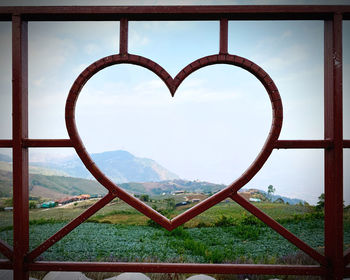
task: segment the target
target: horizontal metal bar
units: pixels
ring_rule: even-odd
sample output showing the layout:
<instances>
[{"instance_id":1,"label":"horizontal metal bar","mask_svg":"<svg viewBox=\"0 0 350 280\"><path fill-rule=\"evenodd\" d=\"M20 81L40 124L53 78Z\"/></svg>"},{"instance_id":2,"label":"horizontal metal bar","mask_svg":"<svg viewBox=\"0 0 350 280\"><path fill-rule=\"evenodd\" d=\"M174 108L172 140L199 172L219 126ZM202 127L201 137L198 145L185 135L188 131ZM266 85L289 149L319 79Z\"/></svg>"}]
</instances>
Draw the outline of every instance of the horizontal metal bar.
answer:
<instances>
[{"instance_id":1,"label":"horizontal metal bar","mask_svg":"<svg viewBox=\"0 0 350 280\"><path fill-rule=\"evenodd\" d=\"M0 260L0 269L13 269L13 265L10 261L4 260Z\"/></svg>"},{"instance_id":2,"label":"horizontal metal bar","mask_svg":"<svg viewBox=\"0 0 350 280\"><path fill-rule=\"evenodd\" d=\"M13 141L11 140L0 140L0 147L3 148L12 148L13 144Z\"/></svg>"},{"instance_id":3,"label":"horizontal metal bar","mask_svg":"<svg viewBox=\"0 0 350 280\"><path fill-rule=\"evenodd\" d=\"M350 140L343 140L343 148L350 148Z\"/></svg>"},{"instance_id":4,"label":"horizontal metal bar","mask_svg":"<svg viewBox=\"0 0 350 280\"><path fill-rule=\"evenodd\" d=\"M10 260L12 261L13 257L13 248L1 240L0 241L0 252L6 257Z\"/></svg>"},{"instance_id":5,"label":"horizontal metal bar","mask_svg":"<svg viewBox=\"0 0 350 280\"><path fill-rule=\"evenodd\" d=\"M332 140L277 140L275 144L275 149L325 149L330 148L334 145Z\"/></svg>"},{"instance_id":6,"label":"horizontal metal bar","mask_svg":"<svg viewBox=\"0 0 350 280\"><path fill-rule=\"evenodd\" d=\"M245 198L236 193L230 197L241 206L245 209L251 213L286 239L315 260L321 264L325 266L328 264L326 258L300 239L293 234L277 222L252 204L248 202Z\"/></svg>"},{"instance_id":7,"label":"horizontal metal bar","mask_svg":"<svg viewBox=\"0 0 350 280\"><path fill-rule=\"evenodd\" d=\"M26 147L73 147L73 145L70 139L24 139L23 142L23 146Z\"/></svg>"},{"instance_id":8,"label":"horizontal metal bar","mask_svg":"<svg viewBox=\"0 0 350 280\"><path fill-rule=\"evenodd\" d=\"M344 277L350 277L350 267L346 267L344 270Z\"/></svg>"},{"instance_id":9,"label":"horizontal metal bar","mask_svg":"<svg viewBox=\"0 0 350 280\"><path fill-rule=\"evenodd\" d=\"M188 6L183 6L38 6L6 7L0 7L0 20L9 20L12 14L22 14L24 20L31 21L47 21L102 20L106 21L111 20L119 20L124 17L130 20L217 20L223 18L230 20L322 20L332 18L332 13L342 13L345 19L350 18L350 6L330 5L243 5L207 6Z\"/></svg>"},{"instance_id":10,"label":"horizontal metal bar","mask_svg":"<svg viewBox=\"0 0 350 280\"><path fill-rule=\"evenodd\" d=\"M344 266L347 266L350 262L350 248L348 249L344 252Z\"/></svg>"},{"instance_id":11,"label":"horizontal metal bar","mask_svg":"<svg viewBox=\"0 0 350 280\"><path fill-rule=\"evenodd\" d=\"M155 273L194 273L217 274L254 274L277 275L325 275L326 270L322 267L314 265L259 265L237 264L195 264L173 263L130 263L120 262L116 263L100 262L48 262L40 261L27 264L30 271L53 271L58 270L62 271L103 272L132 272Z\"/></svg>"}]
</instances>

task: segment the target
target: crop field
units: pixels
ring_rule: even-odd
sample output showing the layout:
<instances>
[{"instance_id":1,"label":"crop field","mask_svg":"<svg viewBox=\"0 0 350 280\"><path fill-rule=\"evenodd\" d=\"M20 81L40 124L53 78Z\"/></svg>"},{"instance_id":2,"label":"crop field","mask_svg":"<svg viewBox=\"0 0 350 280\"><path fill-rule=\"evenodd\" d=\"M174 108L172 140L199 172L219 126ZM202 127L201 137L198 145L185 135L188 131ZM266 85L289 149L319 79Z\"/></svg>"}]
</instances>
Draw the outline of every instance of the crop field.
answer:
<instances>
[{"instance_id":1,"label":"crop field","mask_svg":"<svg viewBox=\"0 0 350 280\"><path fill-rule=\"evenodd\" d=\"M294 263L313 264L313 260L307 256L283 238L233 202L224 202L203 213L183 226L170 232L158 227L148 219L122 202L117 201L102 210L77 228L41 255L39 259L43 260L76 261L129 261L223 263ZM323 214L314 210L311 206L277 204L271 203L255 204L312 247L322 252L324 244ZM37 209L31 211L30 232L30 248L33 249L61 228L69 221L94 202L88 201L62 208L55 208L44 210ZM344 209L344 247L350 247L350 209ZM0 238L12 245L12 229L10 225L1 225ZM165 212L167 216L173 216L186 209L182 206L172 211ZM12 214L7 212L1 212L2 218Z\"/></svg>"}]
</instances>

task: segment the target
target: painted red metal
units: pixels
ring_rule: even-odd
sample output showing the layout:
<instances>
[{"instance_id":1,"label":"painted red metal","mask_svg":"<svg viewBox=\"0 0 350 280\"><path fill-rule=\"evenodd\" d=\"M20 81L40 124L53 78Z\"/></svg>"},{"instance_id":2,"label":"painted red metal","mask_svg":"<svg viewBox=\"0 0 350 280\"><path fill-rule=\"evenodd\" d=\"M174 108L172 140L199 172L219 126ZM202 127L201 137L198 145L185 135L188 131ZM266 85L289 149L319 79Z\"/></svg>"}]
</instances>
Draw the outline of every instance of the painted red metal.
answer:
<instances>
[{"instance_id":1,"label":"painted red metal","mask_svg":"<svg viewBox=\"0 0 350 280\"><path fill-rule=\"evenodd\" d=\"M275 144L275 149L327 149L333 147L333 141L331 140L277 140Z\"/></svg>"},{"instance_id":2,"label":"painted red metal","mask_svg":"<svg viewBox=\"0 0 350 280\"><path fill-rule=\"evenodd\" d=\"M325 116L324 121L324 127L325 139L333 139L334 147L325 150L325 242L325 255L331 265L328 271L327 279L343 279L344 262L343 253L343 156L342 109L342 16L339 14L335 14L333 20L325 21L324 31L325 43L324 52L325 50L324 75L324 102L325 106L324 111Z\"/></svg>"},{"instance_id":3,"label":"painted red metal","mask_svg":"<svg viewBox=\"0 0 350 280\"><path fill-rule=\"evenodd\" d=\"M13 260L13 256L14 252L13 253L13 248L4 242L0 240L0 252L6 257L10 260Z\"/></svg>"},{"instance_id":4,"label":"painted red metal","mask_svg":"<svg viewBox=\"0 0 350 280\"><path fill-rule=\"evenodd\" d=\"M123 55L128 53L128 19L124 18L120 20L120 45L119 52L122 56Z\"/></svg>"},{"instance_id":5,"label":"painted red metal","mask_svg":"<svg viewBox=\"0 0 350 280\"><path fill-rule=\"evenodd\" d=\"M219 53L222 54L228 54L228 20L226 19L221 19L220 22L220 44Z\"/></svg>"},{"instance_id":6,"label":"painted red metal","mask_svg":"<svg viewBox=\"0 0 350 280\"><path fill-rule=\"evenodd\" d=\"M347 266L350 262L350 248L348 249L344 252L344 265Z\"/></svg>"},{"instance_id":7,"label":"painted red metal","mask_svg":"<svg viewBox=\"0 0 350 280\"><path fill-rule=\"evenodd\" d=\"M344 140L343 143L343 148L350 148L350 140Z\"/></svg>"},{"instance_id":8,"label":"painted red metal","mask_svg":"<svg viewBox=\"0 0 350 280\"><path fill-rule=\"evenodd\" d=\"M11 140L0 140L0 148L11 148L13 145L13 141Z\"/></svg>"},{"instance_id":9,"label":"painted red metal","mask_svg":"<svg viewBox=\"0 0 350 280\"><path fill-rule=\"evenodd\" d=\"M132 272L137 271L145 273L195 273L218 274L251 274L280 275L324 275L326 271L324 267L313 265L260 265L238 264L195 264L173 263L131 263L119 262L115 263L101 262L43 262L42 261L29 264L29 270L42 271L56 270L65 271L90 271L97 272L101 271L116 272Z\"/></svg>"},{"instance_id":10,"label":"painted red metal","mask_svg":"<svg viewBox=\"0 0 350 280\"><path fill-rule=\"evenodd\" d=\"M14 279L28 279L28 274L25 265L25 257L29 248L29 201L28 178L28 149L22 146L22 140L28 137L28 45L27 22L22 21L21 16L17 15L13 15L12 20L12 76L13 80L12 93L13 127L12 125L13 137L13 208L13 224L14 240L13 244L14 254L13 259Z\"/></svg>"},{"instance_id":11,"label":"painted red metal","mask_svg":"<svg viewBox=\"0 0 350 280\"><path fill-rule=\"evenodd\" d=\"M11 20L11 14L22 14L24 19L28 21L97 21L101 20L106 21L117 21L123 18L127 18L134 21L139 20L145 21L164 20L168 21L173 20L219 20L223 18L230 20L327 20L332 19L334 13L342 13L345 19L350 19L350 7L346 5L257 5L196 6L184 5L182 6L68 6L64 7L60 6L48 6L36 7L32 6L24 7L0 7L0 20L7 21Z\"/></svg>"},{"instance_id":12,"label":"painted red metal","mask_svg":"<svg viewBox=\"0 0 350 280\"><path fill-rule=\"evenodd\" d=\"M343 148L350 148L350 140L343 140L342 129L342 20L350 18L350 6L154 6L132 7L0 7L0 20L12 20L13 26L13 139L0 140L0 147L13 147L14 187L14 249L0 241L0 251L12 261L0 261L0 269L13 268L15 272L15 279L28 279L28 270L117 271L131 271L169 273L196 273L306 275L315 275L326 276L330 279L341 279L346 275L350 275L350 268L345 266L350 262L350 250L343 254L342 217L342 204L343 194L342 183L343 173L342 158ZM243 175L225 189L173 219L169 220L139 200L130 196L107 178L98 168L87 153L77 132L75 124L74 110L79 93L86 82L96 73L106 67L123 63L135 64L147 68L159 76L168 87L172 97L185 78L198 69L212 64L227 64L240 67L252 73L266 88L272 105L273 117L270 133L261 152ZM211 264L103 263L34 262L34 259L117 196L167 229L172 230L226 198L230 197L322 265L318 266ZM244 58L228 54L228 21L238 19L265 20L272 19L276 20L317 19L325 20L325 140L278 140L283 118L281 98L276 86L268 74L257 65ZM27 64L27 20L56 20L60 21L75 20L120 20L120 44L119 55L113 55L97 61L84 70L74 83L67 99L66 108L66 123L70 139L28 139ZM293 149L312 148L325 150L325 257L306 244L253 205L237 194L238 190L246 184L261 168L273 150L278 148ZM28 254L28 147L74 147L82 161L99 182L109 190L108 195L87 210L31 252ZM205 57L197 60L185 67L174 79L158 64L144 57L128 54L128 20L207 20L220 20L220 39L219 54Z\"/></svg>"},{"instance_id":13,"label":"painted red metal","mask_svg":"<svg viewBox=\"0 0 350 280\"><path fill-rule=\"evenodd\" d=\"M68 132L77 153L86 167L97 180L111 192L115 193L118 197L142 213L155 221L168 230L172 230L216 204L238 190L248 182L260 169L266 161L273 150L275 142L278 138L282 126L283 114L282 103L277 88L268 74L257 65L250 61L241 57L225 54L214 55L201 58L186 67L173 79L161 66L150 60L144 57L127 54L121 54L119 55L114 55L100 59L89 66L81 73L74 83L69 93L66 104L66 124ZM272 108L273 116L270 132L262 150L254 161L248 168L245 173L230 185L224 189L173 219L171 221L138 199L132 196L108 179L94 163L86 150L78 132L75 121L75 109L79 94L86 82L95 74L106 67L124 63L133 64L141 66L154 72L168 87L172 96L174 96L177 89L181 84L184 79L197 70L209 65L218 64L226 64L240 67L252 73L265 87L270 98ZM227 37L227 24L222 24L225 35L221 37ZM227 43L227 38L222 40ZM121 41L126 41L125 38Z\"/></svg>"},{"instance_id":14,"label":"painted red metal","mask_svg":"<svg viewBox=\"0 0 350 280\"><path fill-rule=\"evenodd\" d=\"M72 143L70 139L23 139L23 146L26 147L34 147L32 148L39 147L73 147Z\"/></svg>"},{"instance_id":15,"label":"painted red metal","mask_svg":"<svg viewBox=\"0 0 350 280\"><path fill-rule=\"evenodd\" d=\"M13 263L9 261L5 260L0 260L0 269L5 269L10 270L8 269L13 269Z\"/></svg>"}]
</instances>

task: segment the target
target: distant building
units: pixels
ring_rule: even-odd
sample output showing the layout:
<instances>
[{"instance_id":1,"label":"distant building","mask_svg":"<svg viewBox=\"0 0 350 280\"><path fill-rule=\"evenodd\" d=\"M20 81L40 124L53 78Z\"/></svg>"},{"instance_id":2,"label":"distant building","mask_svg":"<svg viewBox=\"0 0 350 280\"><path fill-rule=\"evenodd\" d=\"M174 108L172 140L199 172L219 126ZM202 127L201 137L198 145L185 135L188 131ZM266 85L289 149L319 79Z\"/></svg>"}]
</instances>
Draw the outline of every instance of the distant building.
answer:
<instances>
[{"instance_id":1,"label":"distant building","mask_svg":"<svg viewBox=\"0 0 350 280\"><path fill-rule=\"evenodd\" d=\"M249 198L249 201L252 202L261 202L261 199L257 198Z\"/></svg>"},{"instance_id":2,"label":"distant building","mask_svg":"<svg viewBox=\"0 0 350 280\"><path fill-rule=\"evenodd\" d=\"M174 191L175 196L176 195L182 194L186 193L182 190L178 191Z\"/></svg>"}]
</instances>

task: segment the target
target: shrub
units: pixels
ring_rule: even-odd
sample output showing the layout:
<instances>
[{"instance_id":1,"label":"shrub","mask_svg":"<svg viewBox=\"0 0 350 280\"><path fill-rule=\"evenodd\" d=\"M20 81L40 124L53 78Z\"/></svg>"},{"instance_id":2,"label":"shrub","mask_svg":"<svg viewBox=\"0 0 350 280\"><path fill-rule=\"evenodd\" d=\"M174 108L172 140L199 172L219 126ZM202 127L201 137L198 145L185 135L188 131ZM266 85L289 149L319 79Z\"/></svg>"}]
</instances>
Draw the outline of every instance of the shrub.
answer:
<instances>
[{"instance_id":1,"label":"shrub","mask_svg":"<svg viewBox=\"0 0 350 280\"><path fill-rule=\"evenodd\" d=\"M226 227L231 226L235 224L233 219L224 215L220 215L222 216L214 223L215 226L220 227Z\"/></svg>"},{"instance_id":2,"label":"shrub","mask_svg":"<svg viewBox=\"0 0 350 280\"><path fill-rule=\"evenodd\" d=\"M166 235L168 236L172 236L174 237L183 239L190 238L190 236L188 232L184 230L183 226L179 227L169 232L170 231L166 231Z\"/></svg>"}]
</instances>

